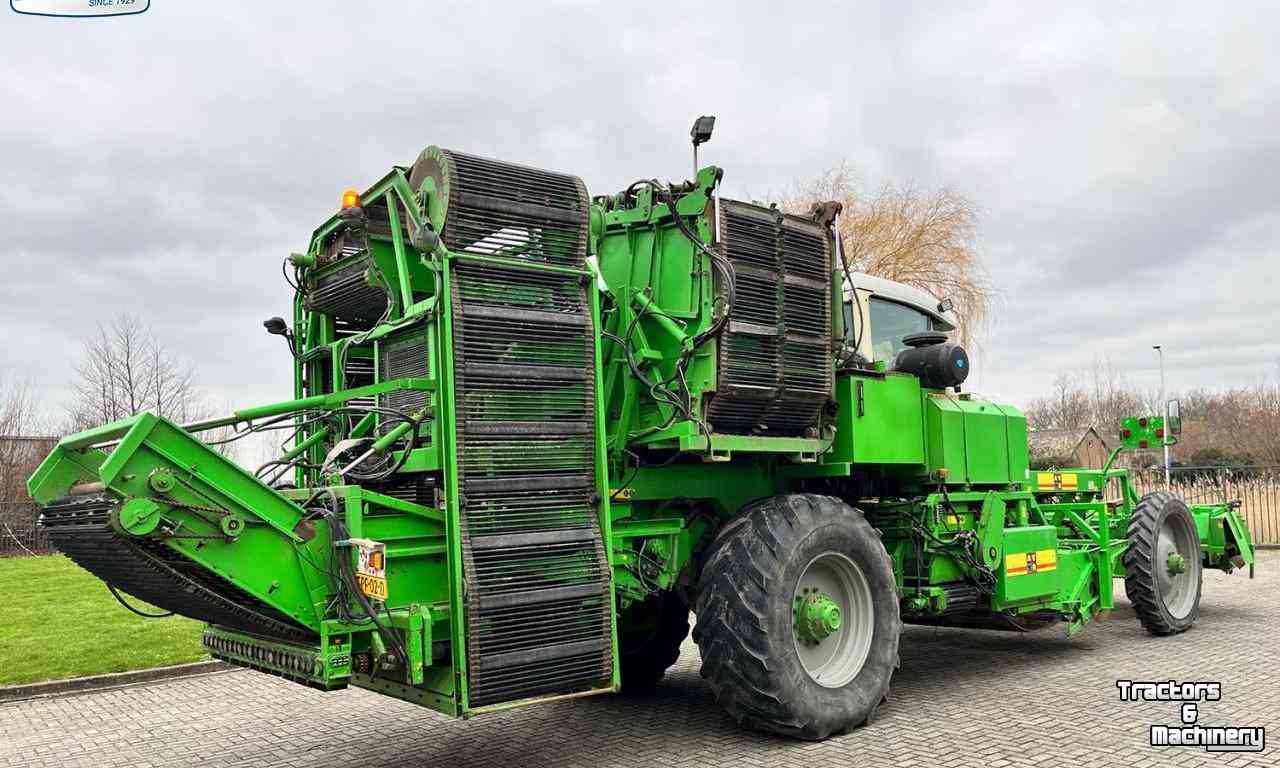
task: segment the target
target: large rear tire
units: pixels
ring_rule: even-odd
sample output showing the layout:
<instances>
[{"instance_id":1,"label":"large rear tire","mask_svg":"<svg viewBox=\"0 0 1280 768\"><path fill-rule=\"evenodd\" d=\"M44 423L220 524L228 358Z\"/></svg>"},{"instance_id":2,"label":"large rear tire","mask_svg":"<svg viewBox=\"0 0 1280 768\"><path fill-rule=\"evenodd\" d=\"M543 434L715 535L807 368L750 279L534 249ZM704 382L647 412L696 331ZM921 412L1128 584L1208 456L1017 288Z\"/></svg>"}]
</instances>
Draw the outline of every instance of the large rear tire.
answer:
<instances>
[{"instance_id":1,"label":"large rear tire","mask_svg":"<svg viewBox=\"0 0 1280 768\"><path fill-rule=\"evenodd\" d=\"M1129 544L1124 556L1126 593L1142 625L1153 635L1169 635L1187 631L1197 619L1202 587L1202 556L1200 540L1193 516L1182 500L1167 492L1154 492L1143 497L1134 509L1127 532Z\"/></svg>"},{"instance_id":2,"label":"large rear tire","mask_svg":"<svg viewBox=\"0 0 1280 768\"><path fill-rule=\"evenodd\" d=\"M652 689L664 677L665 673L678 659L681 645L689 633L689 608L677 594L670 592L660 592L641 602L631 605L624 613L619 629L619 639L621 683L624 693Z\"/></svg>"},{"instance_id":3,"label":"large rear tire","mask_svg":"<svg viewBox=\"0 0 1280 768\"><path fill-rule=\"evenodd\" d=\"M837 499L818 495L796 494L772 497L749 506L716 534L700 574L694 635L702 657L702 672L723 708L742 725L793 737L817 741L868 722L886 696L897 662L901 626L895 580L891 562L878 535L861 513Z\"/></svg>"}]
</instances>

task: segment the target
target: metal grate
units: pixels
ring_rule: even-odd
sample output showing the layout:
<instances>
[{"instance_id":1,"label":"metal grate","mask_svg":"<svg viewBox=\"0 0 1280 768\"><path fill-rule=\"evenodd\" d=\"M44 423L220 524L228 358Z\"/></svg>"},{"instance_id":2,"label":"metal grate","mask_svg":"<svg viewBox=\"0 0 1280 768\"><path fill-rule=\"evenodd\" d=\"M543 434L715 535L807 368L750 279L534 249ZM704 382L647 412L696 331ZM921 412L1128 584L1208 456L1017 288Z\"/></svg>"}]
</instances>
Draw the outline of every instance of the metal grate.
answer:
<instances>
[{"instance_id":1,"label":"metal grate","mask_svg":"<svg viewBox=\"0 0 1280 768\"><path fill-rule=\"evenodd\" d=\"M410 184L416 188L429 177L448 199L447 211L442 228L443 241L450 252L576 267L581 267L586 256L589 201L584 183L576 177L475 156L431 146L420 156L411 173Z\"/></svg>"},{"instance_id":2,"label":"metal grate","mask_svg":"<svg viewBox=\"0 0 1280 768\"><path fill-rule=\"evenodd\" d=\"M465 581L469 705L479 707L532 697L600 689L610 685L613 673L611 578L598 518L602 499L596 469L597 444L595 346L586 283L579 274L539 269L528 262L584 267L587 200L580 182L572 178L447 152L451 172L445 242L451 250L502 259L501 263L455 257L451 267L459 515ZM508 237L514 227L531 234L518 244Z\"/></svg>"},{"instance_id":3,"label":"metal grate","mask_svg":"<svg viewBox=\"0 0 1280 768\"><path fill-rule=\"evenodd\" d=\"M365 484L368 488L385 495L426 506L436 506L435 493L438 483L436 473L418 472L396 474L385 480Z\"/></svg>"},{"instance_id":4,"label":"metal grate","mask_svg":"<svg viewBox=\"0 0 1280 768\"><path fill-rule=\"evenodd\" d=\"M602 686L611 678L612 662L609 573L597 517L600 500L595 473L594 350L584 287L576 276L457 261L453 269L456 409L464 568L468 583L467 613L470 704L475 706Z\"/></svg>"},{"instance_id":5,"label":"metal grate","mask_svg":"<svg viewBox=\"0 0 1280 768\"><path fill-rule=\"evenodd\" d=\"M366 229L369 235L387 240L391 239L392 231L386 198L382 198L373 204L364 208ZM397 197L397 212L399 220L401 236L405 242L409 242L410 234L408 227L409 215Z\"/></svg>"},{"instance_id":6,"label":"metal grate","mask_svg":"<svg viewBox=\"0 0 1280 768\"><path fill-rule=\"evenodd\" d=\"M387 306L387 293L377 276L371 274L372 262L368 252L364 251L317 273L305 297L304 304L307 309L330 315L360 330L367 330L383 315Z\"/></svg>"},{"instance_id":7,"label":"metal grate","mask_svg":"<svg viewBox=\"0 0 1280 768\"><path fill-rule=\"evenodd\" d=\"M380 382L403 378L427 378L431 377L427 333L423 327L412 327L391 334L379 342L378 368ZM422 390L392 390L378 395L379 406L412 414L426 408L430 402L430 393Z\"/></svg>"},{"instance_id":8,"label":"metal grate","mask_svg":"<svg viewBox=\"0 0 1280 768\"><path fill-rule=\"evenodd\" d=\"M815 424L822 405L831 397L832 365L829 351L831 256L829 239L823 229L812 221L736 201L721 202L722 250L736 267L736 298L727 332L719 345L717 390L708 407L709 422L720 432L787 436L802 435Z\"/></svg>"},{"instance_id":9,"label":"metal grate","mask_svg":"<svg viewBox=\"0 0 1280 768\"><path fill-rule=\"evenodd\" d=\"M345 360L343 371L344 389L351 389L370 385L375 383L375 366L373 358L351 354ZM375 404L375 399L372 395L368 397L356 398L347 401L347 406L357 410L366 411Z\"/></svg>"},{"instance_id":10,"label":"metal grate","mask_svg":"<svg viewBox=\"0 0 1280 768\"><path fill-rule=\"evenodd\" d=\"M316 264L316 269L322 269L341 262L363 253L368 249L365 235L362 231L343 228L334 233L325 243L317 257Z\"/></svg>"}]
</instances>

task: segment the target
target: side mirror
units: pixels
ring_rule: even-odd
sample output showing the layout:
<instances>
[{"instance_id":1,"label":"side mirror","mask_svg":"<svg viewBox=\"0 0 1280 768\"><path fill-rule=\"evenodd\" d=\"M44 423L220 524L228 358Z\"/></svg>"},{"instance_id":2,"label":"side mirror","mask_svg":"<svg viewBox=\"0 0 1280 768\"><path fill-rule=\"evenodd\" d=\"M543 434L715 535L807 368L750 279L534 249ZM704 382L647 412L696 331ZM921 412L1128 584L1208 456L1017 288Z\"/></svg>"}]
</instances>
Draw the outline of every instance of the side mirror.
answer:
<instances>
[{"instance_id":1,"label":"side mirror","mask_svg":"<svg viewBox=\"0 0 1280 768\"><path fill-rule=\"evenodd\" d=\"M1167 433L1171 435L1180 435L1182 427L1179 400L1171 400L1166 403L1166 421Z\"/></svg>"},{"instance_id":2,"label":"side mirror","mask_svg":"<svg viewBox=\"0 0 1280 768\"><path fill-rule=\"evenodd\" d=\"M268 334L281 336L285 340L287 345L292 356L297 357L298 353L295 347L295 340L286 322L283 318L277 316L269 318L262 323Z\"/></svg>"}]
</instances>

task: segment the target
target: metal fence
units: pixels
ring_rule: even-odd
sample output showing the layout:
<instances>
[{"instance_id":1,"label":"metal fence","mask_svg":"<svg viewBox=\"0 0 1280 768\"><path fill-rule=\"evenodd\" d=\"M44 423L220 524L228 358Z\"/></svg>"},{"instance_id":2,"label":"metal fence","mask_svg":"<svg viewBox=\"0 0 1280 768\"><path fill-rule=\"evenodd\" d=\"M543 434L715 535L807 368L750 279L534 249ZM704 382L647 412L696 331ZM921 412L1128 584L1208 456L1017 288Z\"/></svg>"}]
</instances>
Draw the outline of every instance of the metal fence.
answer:
<instances>
[{"instance_id":1,"label":"metal fence","mask_svg":"<svg viewBox=\"0 0 1280 768\"><path fill-rule=\"evenodd\" d=\"M0 557L48 553L52 550L46 534L37 524L39 509L32 501L0 501Z\"/></svg>"},{"instance_id":2,"label":"metal fence","mask_svg":"<svg viewBox=\"0 0 1280 768\"><path fill-rule=\"evenodd\" d=\"M43 457L47 455L56 441L54 437L5 434L0 434L0 556L4 556L48 552L50 548L47 538L37 526L38 509L25 495L26 481Z\"/></svg>"},{"instance_id":3,"label":"metal fence","mask_svg":"<svg viewBox=\"0 0 1280 768\"><path fill-rule=\"evenodd\" d=\"M1280 546L1280 465L1258 466L1176 467L1170 471L1169 490L1191 504L1240 501L1240 510L1248 525L1255 543ZM1166 488L1163 468L1130 469L1131 480L1139 495Z\"/></svg>"}]
</instances>

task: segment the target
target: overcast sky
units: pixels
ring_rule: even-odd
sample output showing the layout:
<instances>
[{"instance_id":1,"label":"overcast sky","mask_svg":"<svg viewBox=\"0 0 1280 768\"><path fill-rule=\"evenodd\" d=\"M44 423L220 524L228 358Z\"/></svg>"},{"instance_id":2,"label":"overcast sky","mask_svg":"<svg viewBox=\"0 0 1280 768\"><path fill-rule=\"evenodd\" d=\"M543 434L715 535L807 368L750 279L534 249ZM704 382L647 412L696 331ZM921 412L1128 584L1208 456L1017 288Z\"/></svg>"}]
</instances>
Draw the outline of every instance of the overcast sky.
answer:
<instances>
[{"instance_id":1,"label":"overcast sky","mask_svg":"<svg viewBox=\"0 0 1280 768\"><path fill-rule=\"evenodd\" d=\"M101 20L44 19L0 11L0 201L6 222L0 280L0 376L30 378L51 410L65 405L79 345L99 322L128 311L142 316L170 348L192 363L213 400L237 406L291 397L291 376L282 343L262 332L263 317L288 314L290 292L280 276L280 261L332 212L344 187L365 186L430 143L581 175L593 193L616 191L637 177L685 178L689 164L688 127L698 113L718 115L715 137L701 157L724 167L726 195L760 198L847 160L870 190L886 181L954 187L981 208L980 248L1003 301L976 374L981 392L1022 404L1048 388L1056 374L1108 357L1136 386L1156 386L1155 343L1166 344L1170 388L1229 387L1280 375L1275 297L1280 281L1280 64L1274 39L1280 11L1266 4L1154 3L957 5L886 3L700 3L662 9L660 3L428 3L251 3L155 1L143 15Z\"/></svg>"}]
</instances>

